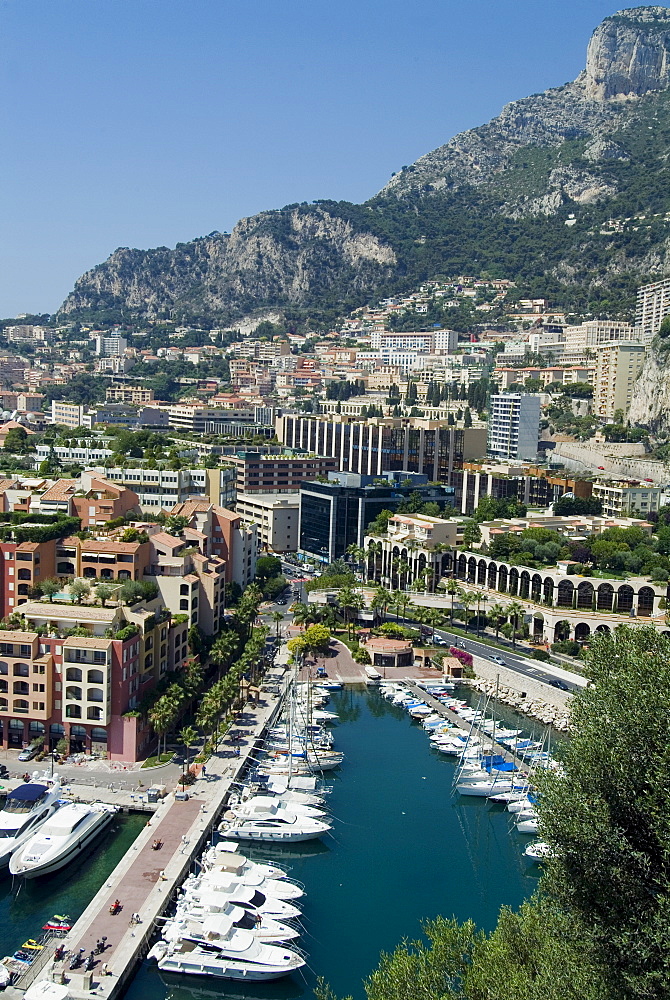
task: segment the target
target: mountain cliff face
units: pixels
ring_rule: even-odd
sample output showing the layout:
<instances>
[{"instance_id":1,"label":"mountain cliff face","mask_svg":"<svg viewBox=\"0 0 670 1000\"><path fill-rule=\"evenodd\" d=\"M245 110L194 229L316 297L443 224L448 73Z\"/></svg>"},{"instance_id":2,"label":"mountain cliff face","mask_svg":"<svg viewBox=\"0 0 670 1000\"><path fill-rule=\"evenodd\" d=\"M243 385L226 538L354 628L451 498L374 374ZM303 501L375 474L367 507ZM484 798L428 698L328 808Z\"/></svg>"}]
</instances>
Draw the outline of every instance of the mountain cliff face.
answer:
<instances>
[{"instance_id":1,"label":"mountain cliff face","mask_svg":"<svg viewBox=\"0 0 670 1000\"><path fill-rule=\"evenodd\" d=\"M588 45L586 67L575 82L511 103L490 123L463 133L404 169L365 205L329 202L291 206L240 221L230 235L215 234L175 247L144 251L121 249L80 278L60 310L66 315L207 316L229 323L269 307L311 317L332 315L336 309L352 307L380 291L402 290L435 275L486 270L517 279L560 304L562 295L578 308L598 310L606 303L624 308L640 275L664 272L670 264L670 202L666 172L670 146L670 8L652 6L620 11L597 27ZM662 221L607 231L608 220L648 214Z\"/></svg>"}]
</instances>

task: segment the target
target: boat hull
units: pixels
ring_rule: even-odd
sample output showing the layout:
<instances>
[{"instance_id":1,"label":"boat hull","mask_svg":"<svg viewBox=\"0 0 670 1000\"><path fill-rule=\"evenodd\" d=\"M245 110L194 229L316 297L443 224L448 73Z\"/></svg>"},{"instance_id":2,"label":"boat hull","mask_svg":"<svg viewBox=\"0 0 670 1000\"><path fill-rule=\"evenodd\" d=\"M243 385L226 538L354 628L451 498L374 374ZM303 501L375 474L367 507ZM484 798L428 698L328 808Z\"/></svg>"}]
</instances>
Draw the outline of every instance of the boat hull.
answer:
<instances>
[{"instance_id":1,"label":"boat hull","mask_svg":"<svg viewBox=\"0 0 670 1000\"><path fill-rule=\"evenodd\" d=\"M53 859L34 866L24 866L10 864L10 870L12 874L20 876L26 879L30 879L47 875L59 870L69 864L85 850L103 831L111 822L115 814L111 812L100 813L100 821L83 834L65 851Z\"/></svg>"}]
</instances>

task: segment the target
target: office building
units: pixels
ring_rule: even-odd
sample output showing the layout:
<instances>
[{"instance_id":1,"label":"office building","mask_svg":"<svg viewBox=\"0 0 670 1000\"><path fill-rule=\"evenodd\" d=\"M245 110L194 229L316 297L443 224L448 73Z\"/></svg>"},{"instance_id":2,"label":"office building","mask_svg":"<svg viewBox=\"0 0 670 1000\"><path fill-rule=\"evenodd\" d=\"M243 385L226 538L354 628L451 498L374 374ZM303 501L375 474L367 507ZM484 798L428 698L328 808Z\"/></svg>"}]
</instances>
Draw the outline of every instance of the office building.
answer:
<instances>
[{"instance_id":1,"label":"office building","mask_svg":"<svg viewBox=\"0 0 670 1000\"><path fill-rule=\"evenodd\" d=\"M286 414L278 418L276 428L277 437L288 446L335 458L339 471L356 473L363 476L381 476L384 471L404 471L425 475L428 481L451 483L453 471L462 467L463 461L485 457L486 449L486 428L450 428L441 421L415 417L362 418L337 414L317 416Z\"/></svg>"},{"instance_id":2,"label":"office building","mask_svg":"<svg viewBox=\"0 0 670 1000\"><path fill-rule=\"evenodd\" d=\"M516 393L496 394L491 397L489 417L488 454L505 459L517 459L533 460L537 457L539 434L540 412L540 400L537 395Z\"/></svg>"},{"instance_id":3,"label":"office building","mask_svg":"<svg viewBox=\"0 0 670 1000\"><path fill-rule=\"evenodd\" d=\"M393 511L414 492L418 492L423 502L435 502L442 506L453 503L455 493L451 487L429 484L426 476L388 473L384 477L364 476L357 473L329 473L328 482L316 482L305 484L300 491L300 525L299 548L301 553L327 563L346 555L348 547L353 544L361 546L368 526L384 509Z\"/></svg>"},{"instance_id":4,"label":"office building","mask_svg":"<svg viewBox=\"0 0 670 1000\"><path fill-rule=\"evenodd\" d=\"M332 458L321 455L288 451L281 454L267 454L255 451L251 452L240 452L224 460L234 468L236 475L236 487L238 495L254 493L296 493L303 483L322 477L337 469L337 462Z\"/></svg>"}]
</instances>

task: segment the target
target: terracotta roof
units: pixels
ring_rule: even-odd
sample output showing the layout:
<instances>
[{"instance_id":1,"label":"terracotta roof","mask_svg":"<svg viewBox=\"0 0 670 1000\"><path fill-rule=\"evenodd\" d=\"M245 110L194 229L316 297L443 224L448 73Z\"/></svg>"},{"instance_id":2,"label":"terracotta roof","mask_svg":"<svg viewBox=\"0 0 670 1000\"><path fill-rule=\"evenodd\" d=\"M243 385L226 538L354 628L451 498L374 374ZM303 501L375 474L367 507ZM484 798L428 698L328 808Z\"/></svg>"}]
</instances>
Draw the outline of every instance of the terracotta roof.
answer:
<instances>
[{"instance_id":1,"label":"terracotta roof","mask_svg":"<svg viewBox=\"0 0 670 1000\"><path fill-rule=\"evenodd\" d=\"M367 640L366 648L380 653L387 652L392 653L410 651L412 648L412 642L408 640L392 639L384 637L373 637Z\"/></svg>"},{"instance_id":2,"label":"terracotta roof","mask_svg":"<svg viewBox=\"0 0 670 1000\"><path fill-rule=\"evenodd\" d=\"M19 630L14 631L8 630L2 630L0 633L0 642L9 642L30 643L37 637L37 632L26 632Z\"/></svg>"},{"instance_id":3,"label":"terracotta roof","mask_svg":"<svg viewBox=\"0 0 670 1000\"><path fill-rule=\"evenodd\" d=\"M150 536L152 542L160 544L168 547L174 549L184 545L184 541L183 540L168 533L161 531Z\"/></svg>"},{"instance_id":4,"label":"terracotta roof","mask_svg":"<svg viewBox=\"0 0 670 1000\"><path fill-rule=\"evenodd\" d=\"M112 639L80 637L70 636L64 642L64 647L102 648L106 649L112 644Z\"/></svg>"},{"instance_id":5,"label":"terracotta roof","mask_svg":"<svg viewBox=\"0 0 670 1000\"><path fill-rule=\"evenodd\" d=\"M80 482L75 479L59 479L55 484L45 491L41 498L42 501L58 501L70 499L75 492Z\"/></svg>"},{"instance_id":6,"label":"terracotta roof","mask_svg":"<svg viewBox=\"0 0 670 1000\"><path fill-rule=\"evenodd\" d=\"M57 620L61 619L78 620L82 622L90 621L105 622L111 623L117 616L117 609L94 607L87 605L79 605L33 601L29 601L15 609L21 614L29 618Z\"/></svg>"}]
</instances>

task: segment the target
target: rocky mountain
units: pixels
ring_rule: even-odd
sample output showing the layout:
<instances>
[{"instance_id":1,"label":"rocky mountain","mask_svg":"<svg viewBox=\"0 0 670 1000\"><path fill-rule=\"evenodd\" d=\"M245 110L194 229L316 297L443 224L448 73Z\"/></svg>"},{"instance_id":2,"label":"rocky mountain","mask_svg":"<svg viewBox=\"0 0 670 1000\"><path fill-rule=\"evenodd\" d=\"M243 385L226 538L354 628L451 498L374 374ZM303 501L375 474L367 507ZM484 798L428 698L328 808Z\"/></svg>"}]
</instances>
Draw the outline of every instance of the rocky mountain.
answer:
<instances>
[{"instance_id":1,"label":"rocky mountain","mask_svg":"<svg viewBox=\"0 0 670 1000\"><path fill-rule=\"evenodd\" d=\"M459 135L394 176L380 193L362 206L328 201L290 206L242 220L230 235L217 233L176 247L144 251L122 249L81 277L61 308L62 315L214 318L227 324L272 307L295 317L327 320L377 294L403 290L434 275L482 271L518 279L526 290L583 311L627 311L638 281L670 269L670 224L667 173L670 150L670 8L653 6L624 10L602 21L588 44L585 71L572 83L511 103L492 122Z\"/></svg>"}]
</instances>

